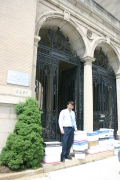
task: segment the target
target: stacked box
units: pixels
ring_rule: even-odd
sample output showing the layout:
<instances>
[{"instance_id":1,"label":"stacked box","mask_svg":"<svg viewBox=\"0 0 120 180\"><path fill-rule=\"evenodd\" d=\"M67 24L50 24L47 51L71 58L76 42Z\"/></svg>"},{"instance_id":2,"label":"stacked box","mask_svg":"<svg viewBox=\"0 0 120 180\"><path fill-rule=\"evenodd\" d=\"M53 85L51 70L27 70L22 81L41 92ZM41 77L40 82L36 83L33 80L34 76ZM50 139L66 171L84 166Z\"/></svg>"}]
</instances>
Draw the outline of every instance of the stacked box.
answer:
<instances>
[{"instance_id":1,"label":"stacked box","mask_svg":"<svg viewBox=\"0 0 120 180\"><path fill-rule=\"evenodd\" d=\"M88 146L87 153L92 154L99 153L98 139L98 133L96 132L87 132L87 134Z\"/></svg>"},{"instance_id":2,"label":"stacked box","mask_svg":"<svg viewBox=\"0 0 120 180\"><path fill-rule=\"evenodd\" d=\"M86 150L81 150L83 151L74 151L74 155L75 159L85 159L86 154L85 151Z\"/></svg>"},{"instance_id":3,"label":"stacked box","mask_svg":"<svg viewBox=\"0 0 120 180\"><path fill-rule=\"evenodd\" d=\"M87 134L85 131L78 131L74 133L74 140L72 148L73 148L74 153L74 157L77 158L81 159L85 159L86 154L85 151L88 147Z\"/></svg>"},{"instance_id":4,"label":"stacked box","mask_svg":"<svg viewBox=\"0 0 120 180\"><path fill-rule=\"evenodd\" d=\"M109 129L105 129L103 128L101 129L96 131L94 131L98 133L99 141L99 152L101 152L108 151L109 139L109 133L110 133Z\"/></svg>"},{"instance_id":5,"label":"stacked box","mask_svg":"<svg viewBox=\"0 0 120 180\"><path fill-rule=\"evenodd\" d=\"M115 140L114 136L110 135L109 138L109 142L108 149L109 151L113 151L114 149L114 140Z\"/></svg>"},{"instance_id":6,"label":"stacked box","mask_svg":"<svg viewBox=\"0 0 120 180\"><path fill-rule=\"evenodd\" d=\"M114 138L115 140L114 135L114 129L100 128L100 130L108 130L109 132L109 139L108 150L112 151L111 150L113 151L114 149Z\"/></svg>"},{"instance_id":7,"label":"stacked box","mask_svg":"<svg viewBox=\"0 0 120 180\"><path fill-rule=\"evenodd\" d=\"M78 141L78 142L87 140L87 133L84 131L76 131L78 132L74 132L74 141Z\"/></svg>"},{"instance_id":8,"label":"stacked box","mask_svg":"<svg viewBox=\"0 0 120 180\"><path fill-rule=\"evenodd\" d=\"M120 150L120 141L119 140L115 140L114 143L114 155L118 155L118 153Z\"/></svg>"},{"instance_id":9,"label":"stacked box","mask_svg":"<svg viewBox=\"0 0 120 180\"><path fill-rule=\"evenodd\" d=\"M88 149L88 141L86 139L85 141L77 142L73 142L73 150L76 151L83 151L87 149Z\"/></svg>"},{"instance_id":10,"label":"stacked box","mask_svg":"<svg viewBox=\"0 0 120 180\"><path fill-rule=\"evenodd\" d=\"M43 161L46 163L56 163L61 161L61 158L62 146L61 142L56 141L54 142L46 142L42 143L44 144L44 154Z\"/></svg>"},{"instance_id":11,"label":"stacked box","mask_svg":"<svg viewBox=\"0 0 120 180\"><path fill-rule=\"evenodd\" d=\"M90 154L94 154L99 153L99 145L95 146L93 146L89 148L88 147L87 153Z\"/></svg>"},{"instance_id":12,"label":"stacked box","mask_svg":"<svg viewBox=\"0 0 120 180\"><path fill-rule=\"evenodd\" d=\"M114 129L101 128L99 129L102 130L109 130L109 136L114 136Z\"/></svg>"}]
</instances>

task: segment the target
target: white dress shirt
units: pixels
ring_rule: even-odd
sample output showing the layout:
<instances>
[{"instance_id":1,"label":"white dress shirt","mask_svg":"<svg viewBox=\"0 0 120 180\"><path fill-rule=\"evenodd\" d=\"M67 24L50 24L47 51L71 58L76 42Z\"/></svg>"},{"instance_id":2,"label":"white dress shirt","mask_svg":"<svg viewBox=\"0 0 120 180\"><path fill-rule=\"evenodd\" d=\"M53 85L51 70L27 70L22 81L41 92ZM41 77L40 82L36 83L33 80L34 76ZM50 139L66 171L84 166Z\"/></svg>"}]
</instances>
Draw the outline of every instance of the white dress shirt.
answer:
<instances>
[{"instance_id":1,"label":"white dress shirt","mask_svg":"<svg viewBox=\"0 0 120 180\"><path fill-rule=\"evenodd\" d=\"M74 111L71 110L71 112L68 108L66 109L65 109L60 112L59 119L59 124L60 130L63 130L63 127L72 127L72 124L70 114L71 113L72 118L74 122L74 126L75 130L77 130L75 118L75 114Z\"/></svg>"}]
</instances>

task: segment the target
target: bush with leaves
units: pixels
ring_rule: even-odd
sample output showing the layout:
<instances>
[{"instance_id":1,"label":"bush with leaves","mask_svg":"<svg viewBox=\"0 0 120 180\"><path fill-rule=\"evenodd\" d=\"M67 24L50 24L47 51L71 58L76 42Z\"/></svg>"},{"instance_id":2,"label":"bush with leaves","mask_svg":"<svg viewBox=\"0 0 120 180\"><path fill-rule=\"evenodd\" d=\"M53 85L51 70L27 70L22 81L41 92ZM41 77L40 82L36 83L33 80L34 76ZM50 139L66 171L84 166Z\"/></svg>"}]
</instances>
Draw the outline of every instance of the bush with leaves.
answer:
<instances>
[{"instance_id":1,"label":"bush with leaves","mask_svg":"<svg viewBox=\"0 0 120 180\"><path fill-rule=\"evenodd\" d=\"M42 132L41 121L41 113L38 108L38 101L33 98L28 98L25 102L21 102L16 105L15 108L16 113L18 116L18 120L15 126L14 132L8 136L6 143L6 145L2 150L0 157L0 162L1 160L2 164L7 166L12 170L32 168L35 169L39 167L39 163L43 156L44 155L43 140L41 137Z\"/></svg>"}]
</instances>

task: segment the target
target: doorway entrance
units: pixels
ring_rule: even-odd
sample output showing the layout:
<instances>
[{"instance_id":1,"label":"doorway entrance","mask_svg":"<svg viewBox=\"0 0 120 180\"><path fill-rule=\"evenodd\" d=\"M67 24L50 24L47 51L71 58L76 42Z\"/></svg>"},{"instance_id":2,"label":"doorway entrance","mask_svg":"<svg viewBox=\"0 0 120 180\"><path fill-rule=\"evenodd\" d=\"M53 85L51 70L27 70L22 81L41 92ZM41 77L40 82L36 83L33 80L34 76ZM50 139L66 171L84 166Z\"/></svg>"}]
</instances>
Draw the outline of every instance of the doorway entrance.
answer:
<instances>
[{"instance_id":1,"label":"doorway entrance","mask_svg":"<svg viewBox=\"0 0 120 180\"><path fill-rule=\"evenodd\" d=\"M94 56L96 60L93 64L93 105L93 128L94 130L98 130L100 127L114 129L115 134L116 134L117 128L117 117L116 98L116 84L114 71L112 69L109 65L108 62L108 58L101 49L99 50L95 50ZM103 114L105 115L105 119L102 123L98 122L97 117L98 114Z\"/></svg>"},{"instance_id":2,"label":"doorway entrance","mask_svg":"<svg viewBox=\"0 0 120 180\"><path fill-rule=\"evenodd\" d=\"M76 53L71 47L68 37L65 37L58 27L58 29L54 31L49 29L43 39L42 37L40 42L39 42L37 59L36 80L36 97L38 101L40 110L44 111L43 112L41 118L41 122L43 129L42 138L43 136L44 141L51 141L58 140L57 135L59 131L58 122L58 118L59 112L67 106L67 102L70 100L74 101L75 105L74 109L76 116L76 118L78 129L83 129L83 64L80 60Z\"/></svg>"}]
</instances>

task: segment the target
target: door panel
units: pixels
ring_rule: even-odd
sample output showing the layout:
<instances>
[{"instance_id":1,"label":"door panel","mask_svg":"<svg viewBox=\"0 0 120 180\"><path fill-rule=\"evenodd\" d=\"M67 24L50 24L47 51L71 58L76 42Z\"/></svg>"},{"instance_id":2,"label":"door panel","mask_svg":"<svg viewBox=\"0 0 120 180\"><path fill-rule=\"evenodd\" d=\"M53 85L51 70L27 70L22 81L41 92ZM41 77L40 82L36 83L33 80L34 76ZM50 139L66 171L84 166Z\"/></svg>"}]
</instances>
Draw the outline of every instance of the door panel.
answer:
<instances>
[{"instance_id":1,"label":"door panel","mask_svg":"<svg viewBox=\"0 0 120 180\"><path fill-rule=\"evenodd\" d=\"M82 104L83 98L82 100L83 96L83 85L82 76L79 75L81 75L78 67L73 67L75 68L72 68L62 72L62 105L61 109L65 109L67 105L68 101L73 101L74 103L74 109L73 109L75 112L76 118L77 128L82 130L83 128L83 111Z\"/></svg>"},{"instance_id":2,"label":"door panel","mask_svg":"<svg viewBox=\"0 0 120 180\"><path fill-rule=\"evenodd\" d=\"M37 64L37 68L36 87L36 95L39 103L39 107L43 112L41 116L41 123L43 128L42 132L42 136L45 142L46 141L57 140L57 126L58 108L58 74L59 64L57 60L56 59L48 58L50 59L44 57L43 59L41 55L40 62L38 59Z\"/></svg>"},{"instance_id":3,"label":"door panel","mask_svg":"<svg viewBox=\"0 0 120 180\"><path fill-rule=\"evenodd\" d=\"M98 130L101 127L113 129L116 131L116 93L115 88L116 88L115 84L115 80L114 77L111 77L100 74L93 71L93 128L94 130ZM97 114L105 114L105 120L102 124L97 121Z\"/></svg>"}]
</instances>

